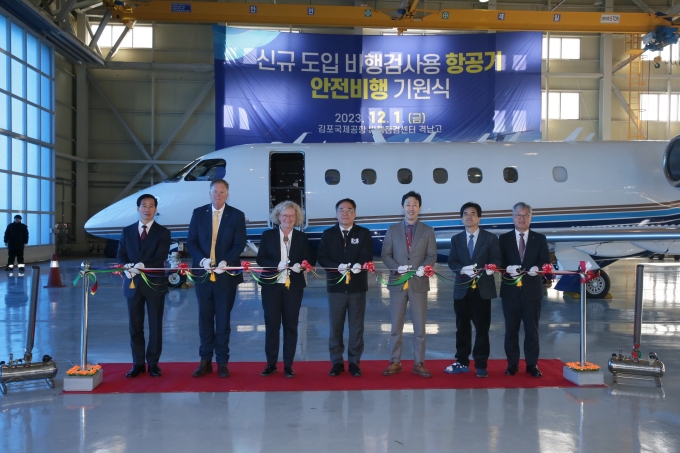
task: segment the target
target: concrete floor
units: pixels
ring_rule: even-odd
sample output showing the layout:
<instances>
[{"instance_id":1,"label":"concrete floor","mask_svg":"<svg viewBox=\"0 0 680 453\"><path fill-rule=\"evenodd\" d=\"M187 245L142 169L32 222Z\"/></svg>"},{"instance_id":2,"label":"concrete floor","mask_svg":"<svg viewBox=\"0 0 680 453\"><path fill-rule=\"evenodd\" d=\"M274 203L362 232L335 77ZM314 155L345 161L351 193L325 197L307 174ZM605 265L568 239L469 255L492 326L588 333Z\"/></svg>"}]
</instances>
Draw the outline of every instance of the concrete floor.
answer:
<instances>
[{"instance_id":1,"label":"concrete floor","mask_svg":"<svg viewBox=\"0 0 680 453\"><path fill-rule=\"evenodd\" d=\"M230 452L296 452L340 450L355 452L423 452L427 451L554 452L671 452L680 451L680 379L676 376L680 363L680 323L679 267L646 267L642 337L643 358L652 349L667 366L662 389L649 380L614 384L606 368L608 358L621 347L629 355L632 345L635 263L650 264L648 260L623 260L609 267L613 299L588 302L588 360L603 366L607 388L319 392L60 395L65 370L79 362L82 287L70 287L80 260L61 260L60 265L66 289L45 289L49 267L43 263L34 356L52 355L59 365L56 390L42 385L10 385L8 394L0 397L0 452L191 452L205 449ZM89 362L130 362L125 301L117 278L102 276L97 294L90 298ZM579 301L550 289L544 301L540 327L542 357L571 361L579 358ZM197 311L194 290L171 290L166 302L163 361L198 361ZM10 352L23 357L31 280L29 269L24 278L0 272L0 360L8 360ZM258 289L249 278L241 287L232 315L231 361L264 361L264 327ZM300 319L300 342L296 360L328 360L327 341L328 325L324 282L313 279L305 293ZM434 359L452 358L455 352L452 284L439 282L429 296L427 358ZM372 281L368 296L364 359L388 360L389 307L387 291ZM500 298L492 301L491 358L504 358L503 343L504 326ZM412 358L411 334L405 334L404 359ZM94 267L108 264L105 259L92 259Z\"/></svg>"}]
</instances>

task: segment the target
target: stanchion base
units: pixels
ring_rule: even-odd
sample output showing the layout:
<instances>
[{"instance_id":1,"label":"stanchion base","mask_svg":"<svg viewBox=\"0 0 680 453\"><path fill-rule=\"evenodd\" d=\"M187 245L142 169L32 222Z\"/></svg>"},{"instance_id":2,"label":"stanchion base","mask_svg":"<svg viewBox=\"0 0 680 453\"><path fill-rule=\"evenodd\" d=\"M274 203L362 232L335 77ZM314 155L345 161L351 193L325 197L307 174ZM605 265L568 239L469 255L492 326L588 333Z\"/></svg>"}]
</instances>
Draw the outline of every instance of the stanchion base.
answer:
<instances>
[{"instance_id":1,"label":"stanchion base","mask_svg":"<svg viewBox=\"0 0 680 453\"><path fill-rule=\"evenodd\" d=\"M564 365L563 370L563 374L564 378L574 383L579 386L594 385L604 385L604 373L601 371L595 371L579 372L572 369Z\"/></svg>"},{"instance_id":2,"label":"stanchion base","mask_svg":"<svg viewBox=\"0 0 680 453\"><path fill-rule=\"evenodd\" d=\"M103 380L103 370L100 369L98 372L91 376L66 376L64 379L64 391L90 391L94 390L97 386L101 384Z\"/></svg>"}]
</instances>

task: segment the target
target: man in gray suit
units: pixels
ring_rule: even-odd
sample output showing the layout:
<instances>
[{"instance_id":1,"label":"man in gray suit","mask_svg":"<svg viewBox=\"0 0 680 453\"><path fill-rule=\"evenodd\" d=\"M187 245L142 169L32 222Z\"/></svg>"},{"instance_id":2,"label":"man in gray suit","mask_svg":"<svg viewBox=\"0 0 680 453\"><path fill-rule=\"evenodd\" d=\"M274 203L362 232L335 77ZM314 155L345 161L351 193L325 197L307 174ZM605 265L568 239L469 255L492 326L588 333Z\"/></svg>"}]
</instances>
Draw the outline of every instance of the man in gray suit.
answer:
<instances>
[{"instance_id":1,"label":"man in gray suit","mask_svg":"<svg viewBox=\"0 0 680 453\"><path fill-rule=\"evenodd\" d=\"M409 270L416 270L416 274L404 284L389 286L391 319L392 325L390 338L391 362L382 375L390 376L402 371L401 359L402 347L402 335L407 305L409 301L414 331L414 362L413 373L423 377L432 377L431 373L423 366L426 347L425 334L425 326L427 306L427 293L430 289L429 280L424 273L424 266L435 264L437 256L436 242L433 228L417 220L422 204L421 195L411 190L402 197L402 208L404 212L404 220L389 227L384 238L381 258L390 271L389 283L393 283Z\"/></svg>"},{"instance_id":2,"label":"man in gray suit","mask_svg":"<svg viewBox=\"0 0 680 453\"><path fill-rule=\"evenodd\" d=\"M482 209L477 203L468 202L461 207L460 212L465 231L452 236L448 265L456 275L456 282L454 288L454 309L456 316L456 362L446 368L445 373L454 374L469 371L470 353L474 356L477 377L488 378L487 363L490 351L489 340L489 332L491 317L491 299L496 298L496 288L492 269L484 271L474 287L471 280L475 277L474 269L490 263L500 267L500 251L498 238L493 234L479 228ZM476 330L474 349L472 349L471 334L471 321L474 325Z\"/></svg>"}]
</instances>

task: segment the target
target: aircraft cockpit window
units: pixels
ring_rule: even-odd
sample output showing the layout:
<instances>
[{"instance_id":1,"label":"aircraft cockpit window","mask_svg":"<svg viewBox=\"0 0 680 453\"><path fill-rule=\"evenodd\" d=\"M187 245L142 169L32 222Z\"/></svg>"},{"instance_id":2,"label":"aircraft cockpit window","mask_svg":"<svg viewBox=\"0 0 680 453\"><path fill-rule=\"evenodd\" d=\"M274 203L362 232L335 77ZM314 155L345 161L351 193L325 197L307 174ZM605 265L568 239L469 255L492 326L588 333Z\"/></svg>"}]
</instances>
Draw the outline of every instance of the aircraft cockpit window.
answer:
<instances>
[{"instance_id":1,"label":"aircraft cockpit window","mask_svg":"<svg viewBox=\"0 0 680 453\"><path fill-rule=\"evenodd\" d=\"M181 180L184 175L188 172L194 164L200 160L198 158L187 165L164 181L165 182L176 182Z\"/></svg>"},{"instance_id":2,"label":"aircraft cockpit window","mask_svg":"<svg viewBox=\"0 0 680 453\"><path fill-rule=\"evenodd\" d=\"M437 168L433 170L433 178L435 183L440 184L445 184L448 180L448 173L446 169L442 168Z\"/></svg>"},{"instance_id":3,"label":"aircraft cockpit window","mask_svg":"<svg viewBox=\"0 0 680 453\"><path fill-rule=\"evenodd\" d=\"M513 183L517 182L518 178L518 173L516 168L512 167L506 167L503 171L503 176L505 181L509 183Z\"/></svg>"},{"instance_id":4,"label":"aircraft cockpit window","mask_svg":"<svg viewBox=\"0 0 680 453\"><path fill-rule=\"evenodd\" d=\"M222 159L207 159L202 161L192 169L190 173L184 177L185 181L211 181L224 178L226 173L226 161Z\"/></svg>"},{"instance_id":5,"label":"aircraft cockpit window","mask_svg":"<svg viewBox=\"0 0 680 453\"><path fill-rule=\"evenodd\" d=\"M552 169L553 179L557 182L566 182L568 178L568 174L566 168L559 166L557 166Z\"/></svg>"},{"instance_id":6,"label":"aircraft cockpit window","mask_svg":"<svg viewBox=\"0 0 680 453\"><path fill-rule=\"evenodd\" d=\"M339 171L334 169L330 169L325 172L325 180L328 185L335 185L339 184L340 180L340 173Z\"/></svg>"},{"instance_id":7,"label":"aircraft cockpit window","mask_svg":"<svg viewBox=\"0 0 680 453\"><path fill-rule=\"evenodd\" d=\"M377 180L377 175L374 169L364 169L361 174L361 179L364 184L369 185L375 184Z\"/></svg>"},{"instance_id":8,"label":"aircraft cockpit window","mask_svg":"<svg viewBox=\"0 0 680 453\"><path fill-rule=\"evenodd\" d=\"M397 175L398 182L402 184L410 184L412 181L413 176L412 175L412 171L406 168L402 168L398 170Z\"/></svg>"},{"instance_id":9,"label":"aircraft cockpit window","mask_svg":"<svg viewBox=\"0 0 680 453\"><path fill-rule=\"evenodd\" d=\"M474 167L468 169L467 174L467 175L469 182L476 184L481 182L483 177L481 169Z\"/></svg>"}]
</instances>

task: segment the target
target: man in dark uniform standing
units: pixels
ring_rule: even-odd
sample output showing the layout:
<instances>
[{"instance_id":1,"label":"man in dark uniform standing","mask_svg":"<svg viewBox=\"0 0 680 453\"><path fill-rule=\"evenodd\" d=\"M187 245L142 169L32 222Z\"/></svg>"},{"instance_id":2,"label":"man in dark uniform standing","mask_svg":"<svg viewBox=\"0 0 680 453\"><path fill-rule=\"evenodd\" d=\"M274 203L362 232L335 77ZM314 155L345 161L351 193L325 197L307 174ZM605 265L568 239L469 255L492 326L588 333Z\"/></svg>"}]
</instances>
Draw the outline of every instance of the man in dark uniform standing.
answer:
<instances>
[{"instance_id":1,"label":"man in dark uniform standing","mask_svg":"<svg viewBox=\"0 0 680 453\"><path fill-rule=\"evenodd\" d=\"M361 377L360 360L364 347L363 333L366 302L366 294L368 289L367 272L362 271L362 264L372 260L373 254L372 238L369 230L354 223L356 215L356 203L347 197L336 204L337 224L323 232L319 247L318 263L328 271L327 289L328 293L330 331L329 336L329 350L332 367L328 375L337 376L345 371L343 356L344 349L343 336L345 316L347 316L349 332L348 351L349 372L356 377ZM338 282L340 276L348 271L345 281Z\"/></svg>"},{"instance_id":2,"label":"man in dark uniform standing","mask_svg":"<svg viewBox=\"0 0 680 453\"><path fill-rule=\"evenodd\" d=\"M21 222L23 217L20 215L15 215L14 222L8 225L4 235L4 242L8 249L8 261L5 271L12 271L14 267L15 257L18 264L18 270L19 274L24 274L24 257L23 250L29 239L29 234L27 226Z\"/></svg>"}]
</instances>

